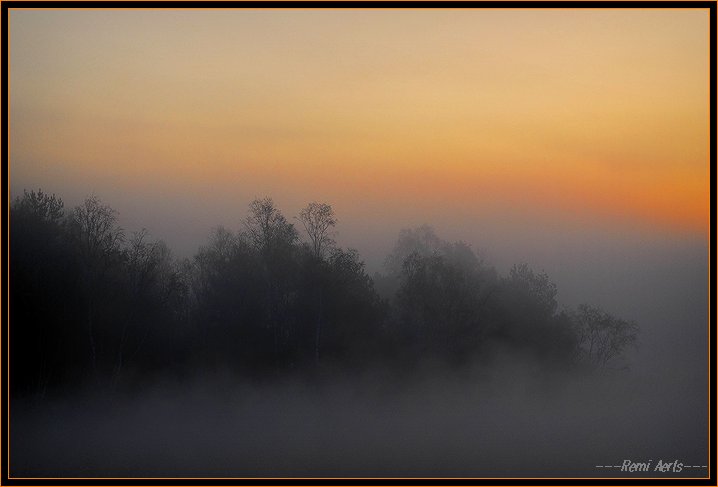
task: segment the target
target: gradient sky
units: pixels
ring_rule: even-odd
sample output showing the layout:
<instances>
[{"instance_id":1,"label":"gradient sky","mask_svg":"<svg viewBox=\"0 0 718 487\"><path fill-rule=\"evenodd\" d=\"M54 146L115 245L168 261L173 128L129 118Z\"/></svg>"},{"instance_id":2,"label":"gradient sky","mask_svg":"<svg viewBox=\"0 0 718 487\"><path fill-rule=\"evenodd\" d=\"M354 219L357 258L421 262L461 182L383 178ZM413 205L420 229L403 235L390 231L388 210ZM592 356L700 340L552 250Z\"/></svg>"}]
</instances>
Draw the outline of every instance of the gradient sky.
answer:
<instances>
[{"instance_id":1,"label":"gradient sky","mask_svg":"<svg viewBox=\"0 0 718 487\"><path fill-rule=\"evenodd\" d=\"M537 239L545 232L600 234L630 231L706 240L709 214L708 167L708 9L355 10L70 10L10 9L10 166L12 195L37 186L62 196L70 207L92 192L120 211L122 222L132 231L144 226L182 254L191 255L215 224L238 229L250 200L256 196L271 195L289 217L311 200L331 202L340 218L340 240L368 254L387 249L401 227L431 222L445 235L474 242L490 232L496 242Z\"/></svg>"}]
</instances>

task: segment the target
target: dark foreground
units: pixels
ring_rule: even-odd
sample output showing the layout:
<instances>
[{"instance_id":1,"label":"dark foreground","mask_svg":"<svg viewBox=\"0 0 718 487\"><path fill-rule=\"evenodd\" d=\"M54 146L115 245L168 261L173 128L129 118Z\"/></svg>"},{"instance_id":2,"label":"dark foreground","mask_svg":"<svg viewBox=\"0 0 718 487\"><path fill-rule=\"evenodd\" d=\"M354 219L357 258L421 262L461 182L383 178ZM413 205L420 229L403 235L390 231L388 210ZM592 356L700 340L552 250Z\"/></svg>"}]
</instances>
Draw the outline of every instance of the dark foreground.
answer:
<instances>
[{"instance_id":1,"label":"dark foreground","mask_svg":"<svg viewBox=\"0 0 718 487\"><path fill-rule=\"evenodd\" d=\"M11 412L10 477L502 477L582 477L586 476L705 477L708 470L691 467L706 465L707 447L706 398L699 393L701 383L676 376L669 385L659 376L550 376L529 367L508 363L499 369L459 374L433 373L432 378L397 386L377 375L311 382L287 381L262 386L242 384L228 377L162 384L138 393L86 393L67 399L14 401ZM626 460L652 463L650 472L631 473L595 466L620 465ZM692 466L679 472L655 472L659 460Z\"/></svg>"}]
</instances>

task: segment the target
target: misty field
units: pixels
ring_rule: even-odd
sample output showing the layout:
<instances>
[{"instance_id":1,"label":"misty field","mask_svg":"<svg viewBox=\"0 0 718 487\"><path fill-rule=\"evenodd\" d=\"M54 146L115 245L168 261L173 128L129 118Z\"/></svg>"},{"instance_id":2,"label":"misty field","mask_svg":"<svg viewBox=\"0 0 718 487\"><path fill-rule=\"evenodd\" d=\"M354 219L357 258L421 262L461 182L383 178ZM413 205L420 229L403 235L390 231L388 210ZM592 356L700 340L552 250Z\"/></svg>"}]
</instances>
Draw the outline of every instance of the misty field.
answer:
<instances>
[{"instance_id":1,"label":"misty field","mask_svg":"<svg viewBox=\"0 0 718 487\"><path fill-rule=\"evenodd\" d=\"M526 365L508 362L491 374L478 371L460 376L434 371L428 379L399 386L372 375L312 384L288 380L274 385L254 386L228 379L197 378L189 383L160 385L139 395L95 393L34 407L19 401L13 412L11 460L15 476L52 476L305 477L338 476L378 477L657 476L704 476L705 470L684 469L682 473L630 473L600 469L595 465L619 465L624 459L682 461L697 465L707 457L706 436L705 404L687 397L685 384L667 383L656 377L646 380L547 376Z\"/></svg>"}]
</instances>

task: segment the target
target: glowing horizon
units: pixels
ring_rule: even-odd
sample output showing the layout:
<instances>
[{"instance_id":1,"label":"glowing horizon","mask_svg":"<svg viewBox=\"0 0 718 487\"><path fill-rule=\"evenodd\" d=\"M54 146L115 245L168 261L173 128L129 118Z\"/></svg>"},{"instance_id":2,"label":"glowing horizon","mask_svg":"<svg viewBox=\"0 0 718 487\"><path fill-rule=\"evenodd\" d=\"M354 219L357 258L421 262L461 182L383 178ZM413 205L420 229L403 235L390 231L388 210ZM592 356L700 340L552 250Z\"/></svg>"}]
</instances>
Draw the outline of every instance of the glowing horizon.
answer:
<instances>
[{"instance_id":1,"label":"glowing horizon","mask_svg":"<svg viewBox=\"0 0 718 487\"><path fill-rule=\"evenodd\" d=\"M119 193L151 202L161 193L213 200L268 194L290 202L321 199L365 217L383 207L388 213L433 207L464 222L473 216L512 211L559 221L598 220L706 237L709 229L708 9L573 10L318 10L122 11L10 9L10 166L14 192L27 186Z\"/></svg>"}]
</instances>

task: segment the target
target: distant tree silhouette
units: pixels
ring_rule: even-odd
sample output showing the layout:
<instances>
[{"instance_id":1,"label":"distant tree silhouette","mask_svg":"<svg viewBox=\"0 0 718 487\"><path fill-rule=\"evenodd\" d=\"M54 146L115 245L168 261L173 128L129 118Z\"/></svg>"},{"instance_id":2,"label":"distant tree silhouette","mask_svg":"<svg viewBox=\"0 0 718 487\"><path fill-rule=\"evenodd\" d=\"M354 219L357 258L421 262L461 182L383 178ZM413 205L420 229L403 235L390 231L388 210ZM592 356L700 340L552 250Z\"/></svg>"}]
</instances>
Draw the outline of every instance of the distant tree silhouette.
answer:
<instances>
[{"instance_id":1,"label":"distant tree silhouette","mask_svg":"<svg viewBox=\"0 0 718 487\"><path fill-rule=\"evenodd\" d=\"M467 243L442 241L428 225L402 231L386 262L386 274L369 278L357 250L339 248L332 238L337 219L330 205L311 202L298 216L309 241L301 245L297 231L269 198L254 199L238 233L218 226L192 258L177 261L164 241L152 239L145 228L127 238L117 222L117 212L92 195L66 215L61 198L40 191L25 191L10 206L10 384L13 394L32 394L41 399L47 392L90 380L120 387L147 382L154 376L172 374L182 376L204 368L231 370L258 379L288 372L322 370L331 367L352 371L374 364L410 377L421 363L437 360L457 368L477 360L490 361L494 351L510 351L546 366L568 368L577 366L592 370L620 369L626 364L628 351L637 344L638 326L585 304L573 310L558 311L557 288L545 273L536 273L526 264L515 265L505 277L479 259Z\"/></svg>"},{"instance_id":2,"label":"distant tree silhouette","mask_svg":"<svg viewBox=\"0 0 718 487\"><path fill-rule=\"evenodd\" d=\"M620 363L625 358L625 354L628 349L637 346L639 326L635 323L617 318L593 306L585 304L579 306L576 311L570 314L576 331L578 343L578 356L579 360L602 369L626 367Z\"/></svg>"},{"instance_id":3,"label":"distant tree silhouette","mask_svg":"<svg viewBox=\"0 0 718 487\"><path fill-rule=\"evenodd\" d=\"M325 292L327 267L323 261L325 254L335 243L332 237L332 228L336 225L337 221L332 207L325 203L312 202L300 211L298 219L302 224L307 234L313 260L310 264L311 268L310 276L313 283L316 305L315 332L315 343L314 347L315 363L320 361L322 325L325 313L324 308L324 296Z\"/></svg>"},{"instance_id":4,"label":"distant tree silhouette","mask_svg":"<svg viewBox=\"0 0 718 487\"><path fill-rule=\"evenodd\" d=\"M386 339L384 335L385 309L373 286L373 282L367 274L357 251L353 249L334 248L328 258L325 276L323 302L325 318L327 325L322 333L322 354L335 362L343 362L347 364L360 365L378 357L385 345Z\"/></svg>"},{"instance_id":5,"label":"distant tree silhouette","mask_svg":"<svg viewBox=\"0 0 718 487\"><path fill-rule=\"evenodd\" d=\"M526 306L531 306L531 310L526 310L529 315L551 316L556 312L557 306L556 295L557 297L557 287L544 272L536 274L525 262L512 267L509 273L508 284L514 287L517 292L524 293Z\"/></svg>"},{"instance_id":6,"label":"distant tree silhouette","mask_svg":"<svg viewBox=\"0 0 718 487\"><path fill-rule=\"evenodd\" d=\"M332 233L331 229L336 225L337 221L333 210L331 206L325 203L320 203L312 202L302 209L298 218L305 230L309 239L313 255L317 259L322 258L325 252L335 243L332 237Z\"/></svg>"},{"instance_id":7,"label":"distant tree silhouette","mask_svg":"<svg viewBox=\"0 0 718 487\"><path fill-rule=\"evenodd\" d=\"M437 354L450 361L462 361L478 350L489 323L487 317L487 303L493 292L494 283L490 273L482 273L476 261L467 266L462 265L447 255L442 255L437 252L429 256L421 256L416 250L404 260L400 287L396 295L396 299L401 322L418 348L417 353L423 354L428 353Z\"/></svg>"},{"instance_id":8,"label":"distant tree silhouette","mask_svg":"<svg viewBox=\"0 0 718 487\"><path fill-rule=\"evenodd\" d=\"M40 222L48 223L56 226L60 224L64 214L63 210L64 204L62 200L54 195L50 195L39 189L38 192L24 190L23 197L17 197L13 205L13 209L17 215L21 215L35 219Z\"/></svg>"},{"instance_id":9,"label":"distant tree silhouette","mask_svg":"<svg viewBox=\"0 0 718 487\"><path fill-rule=\"evenodd\" d=\"M162 323L172 323L177 326L181 320L180 314L187 291L176 267L169 249L161 240L149 241L149 234L146 229L133 233L123 254L123 265L117 268L125 279L117 281L118 291L123 293L124 302L118 311L119 319L118 326L119 336L114 338L112 346L114 354L113 374L116 382L120 380L124 371L133 359L143 358L140 353L149 340L151 346L161 342L164 349L171 348L168 341L161 337L153 336L153 332L162 327Z\"/></svg>"},{"instance_id":10,"label":"distant tree silhouette","mask_svg":"<svg viewBox=\"0 0 718 487\"><path fill-rule=\"evenodd\" d=\"M572 328L565 316L557 311L557 288L545 273L535 273L526 263L512 266L507 277L500 279L495 296L495 324L492 331L492 339L519 352L547 362L567 365L573 356L576 345Z\"/></svg>"},{"instance_id":11,"label":"distant tree silhouette","mask_svg":"<svg viewBox=\"0 0 718 487\"><path fill-rule=\"evenodd\" d=\"M40 191L24 191L23 196L15 199L10 208L9 250L10 254L9 281L9 321L11 330L10 353L10 386L12 391L35 394L42 398L50 386L63 380L65 371L63 364L68 359L62 348L71 346L77 339L75 324L78 318L74 316L79 292L72 247L65 238L63 203L61 198Z\"/></svg>"},{"instance_id":12,"label":"distant tree silhouette","mask_svg":"<svg viewBox=\"0 0 718 487\"><path fill-rule=\"evenodd\" d=\"M432 227L427 225L423 225L412 229L404 229L400 231L399 237L394 247L385 260L385 267L390 275L398 276L401 272L405 261L411 254L415 253L420 257L425 257L433 255L439 252L442 246L447 244L439 238Z\"/></svg>"},{"instance_id":13,"label":"distant tree silhouette","mask_svg":"<svg viewBox=\"0 0 718 487\"><path fill-rule=\"evenodd\" d=\"M118 251L124 240L124 230L117 225L117 211L104 204L94 195L85 199L83 203L74 209L71 222L76 233L77 242L80 248L86 264L95 266L105 264L108 258Z\"/></svg>"},{"instance_id":14,"label":"distant tree silhouette","mask_svg":"<svg viewBox=\"0 0 718 487\"><path fill-rule=\"evenodd\" d=\"M119 263L120 255L120 246L124 240L124 230L117 225L117 211L104 204L94 195L85 199L83 203L75 207L70 219L70 229L79 253L85 290L86 313L85 317L88 341L90 348L92 370L96 371L98 363L98 346L96 324L102 307L109 303L107 298L113 286L111 268Z\"/></svg>"},{"instance_id":15,"label":"distant tree silhouette","mask_svg":"<svg viewBox=\"0 0 718 487\"><path fill-rule=\"evenodd\" d=\"M213 365L228 364L241 369L263 368L277 361L277 351L274 345L274 330L270 321L270 303L266 297L269 287L267 271L259 253L246 241L223 227L218 227L213 232L207 245L200 248L194 259L191 278L192 292L196 300L193 311L198 352L197 358Z\"/></svg>"},{"instance_id":16,"label":"distant tree silhouette","mask_svg":"<svg viewBox=\"0 0 718 487\"><path fill-rule=\"evenodd\" d=\"M292 280L296 275L296 260L294 256L298 239L298 233L277 208L271 198L254 199L249 206L249 214L245 220L245 234L255 249L260 255L264 273L267 322L273 334L274 342L274 352L276 360L280 360L280 355L286 352L286 346L291 333L292 317L289 312L292 296L290 292Z\"/></svg>"},{"instance_id":17,"label":"distant tree silhouette","mask_svg":"<svg viewBox=\"0 0 718 487\"><path fill-rule=\"evenodd\" d=\"M274 253L285 251L298 241L298 235L296 229L286 219L276 207L271 197L253 200L249 206L250 211L244 222L246 234L256 250L266 257L272 257Z\"/></svg>"}]
</instances>

